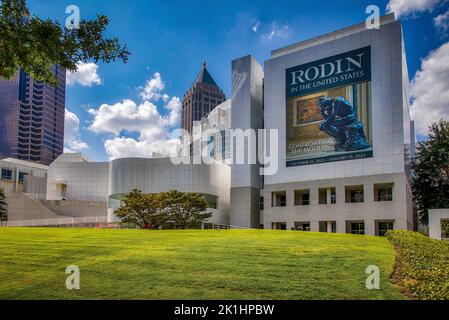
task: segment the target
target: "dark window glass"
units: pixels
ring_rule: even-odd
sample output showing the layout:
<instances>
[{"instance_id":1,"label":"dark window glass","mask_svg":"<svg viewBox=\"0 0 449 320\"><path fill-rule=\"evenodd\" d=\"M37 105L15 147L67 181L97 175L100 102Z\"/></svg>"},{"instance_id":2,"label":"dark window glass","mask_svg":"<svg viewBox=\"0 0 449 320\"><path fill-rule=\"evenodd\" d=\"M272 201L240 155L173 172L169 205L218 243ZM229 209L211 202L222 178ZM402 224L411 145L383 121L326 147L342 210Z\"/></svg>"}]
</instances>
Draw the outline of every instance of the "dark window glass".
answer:
<instances>
[{"instance_id":1,"label":"dark window glass","mask_svg":"<svg viewBox=\"0 0 449 320\"><path fill-rule=\"evenodd\" d=\"M20 172L19 173L19 183L24 183L25 177L27 174L28 173Z\"/></svg>"},{"instance_id":2,"label":"dark window glass","mask_svg":"<svg viewBox=\"0 0 449 320\"><path fill-rule=\"evenodd\" d=\"M360 203L364 202L364 194L363 190L355 190L351 191L351 202L354 203Z\"/></svg>"},{"instance_id":3,"label":"dark window glass","mask_svg":"<svg viewBox=\"0 0 449 320\"><path fill-rule=\"evenodd\" d=\"M12 170L6 169L2 169L1 174L1 179L4 180L12 180Z\"/></svg>"},{"instance_id":4,"label":"dark window glass","mask_svg":"<svg viewBox=\"0 0 449 320\"><path fill-rule=\"evenodd\" d=\"M392 222L379 222L378 225L378 230L379 236L385 236L386 233L391 230L394 230L394 223Z\"/></svg>"},{"instance_id":5,"label":"dark window glass","mask_svg":"<svg viewBox=\"0 0 449 320\"><path fill-rule=\"evenodd\" d=\"M351 233L354 234L363 235L365 234L364 223L351 223Z\"/></svg>"},{"instance_id":6,"label":"dark window glass","mask_svg":"<svg viewBox=\"0 0 449 320\"><path fill-rule=\"evenodd\" d=\"M393 201L393 189L389 187L390 188L384 188L378 189L377 200L381 202L389 201Z\"/></svg>"}]
</instances>

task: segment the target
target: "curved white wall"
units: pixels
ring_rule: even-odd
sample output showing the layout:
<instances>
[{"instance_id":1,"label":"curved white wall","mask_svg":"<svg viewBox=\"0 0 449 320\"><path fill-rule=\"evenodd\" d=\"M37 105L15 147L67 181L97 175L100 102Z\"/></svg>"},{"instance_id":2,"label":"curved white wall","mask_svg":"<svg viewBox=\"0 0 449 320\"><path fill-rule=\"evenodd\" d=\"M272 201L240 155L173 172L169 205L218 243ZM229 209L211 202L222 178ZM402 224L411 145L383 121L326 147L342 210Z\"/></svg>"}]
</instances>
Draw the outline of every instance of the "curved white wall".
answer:
<instances>
[{"instance_id":1,"label":"curved white wall","mask_svg":"<svg viewBox=\"0 0 449 320\"><path fill-rule=\"evenodd\" d=\"M127 194L134 189L142 190L145 193L155 193L167 191L173 189L183 192L196 192L213 195L218 197L217 210L209 210L213 212L210 222L221 224L229 224L229 209L230 167L221 163L217 163L213 165L174 165L169 158L152 159L134 158L111 160L109 167L109 196L115 197L119 195ZM113 209L110 208L108 218L109 222L116 222L117 220L113 213Z\"/></svg>"},{"instance_id":2,"label":"curved white wall","mask_svg":"<svg viewBox=\"0 0 449 320\"><path fill-rule=\"evenodd\" d=\"M137 188L145 193L156 193L163 192L173 189L183 192L196 192L211 195L217 197L217 209L209 209L213 214L209 222L229 225L230 187L230 167L222 163L194 165L174 165L170 158L151 159L137 158L131 158L119 159L103 163L89 162L79 154L64 154L57 158L50 166L48 170L47 193L47 200L62 200L62 185L71 200L86 201L108 202L108 221L113 222L118 222L113 213L114 209L120 205L119 197Z\"/></svg>"}]
</instances>

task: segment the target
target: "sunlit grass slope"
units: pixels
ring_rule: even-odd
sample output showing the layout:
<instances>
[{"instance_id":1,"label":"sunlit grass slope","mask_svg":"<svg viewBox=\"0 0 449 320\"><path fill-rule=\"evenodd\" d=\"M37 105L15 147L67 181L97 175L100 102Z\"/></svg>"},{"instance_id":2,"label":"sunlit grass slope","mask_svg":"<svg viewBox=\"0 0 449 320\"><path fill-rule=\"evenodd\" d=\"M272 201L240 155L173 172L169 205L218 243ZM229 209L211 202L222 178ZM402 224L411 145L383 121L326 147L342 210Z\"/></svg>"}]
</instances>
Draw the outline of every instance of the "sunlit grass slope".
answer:
<instances>
[{"instance_id":1,"label":"sunlit grass slope","mask_svg":"<svg viewBox=\"0 0 449 320\"><path fill-rule=\"evenodd\" d=\"M69 229L4 229L0 230L0 299L402 299L399 289L391 283L389 279L395 265L395 255L393 247L385 238L345 235L260 230L240 231L160 231ZM381 271L381 290L367 290L365 284L367 276L365 270L370 265L379 266ZM65 284L68 275L64 272L69 264L80 267L80 290L67 290Z\"/></svg>"}]
</instances>

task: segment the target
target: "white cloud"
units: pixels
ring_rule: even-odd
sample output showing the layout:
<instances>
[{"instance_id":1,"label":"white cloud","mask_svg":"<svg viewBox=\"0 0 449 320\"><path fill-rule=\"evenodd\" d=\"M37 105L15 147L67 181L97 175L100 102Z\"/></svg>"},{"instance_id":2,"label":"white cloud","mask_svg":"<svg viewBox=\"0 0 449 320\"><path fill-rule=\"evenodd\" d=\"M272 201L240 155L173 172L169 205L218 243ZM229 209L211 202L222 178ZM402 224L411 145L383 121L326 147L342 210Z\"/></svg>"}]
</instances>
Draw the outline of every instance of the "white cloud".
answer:
<instances>
[{"instance_id":1,"label":"white cloud","mask_svg":"<svg viewBox=\"0 0 449 320\"><path fill-rule=\"evenodd\" d=\"M94 116L94 120L90 127L93 132L100 133L111 133L117 136L121 134L122 131L135 132L139 132L145 129L146 126L153 125L161 126L161 117L155 105L148 101L138 105L133 101L129 99L126 99L121 102L111 105L105 104L101 105L99 109L90 109L88 112Z\"/></svg>"},{"instance_id":2,"label":"white cloud","mask_svg":"<svg viewBox=\"0 0 449 320\"><path fill-rule=\"evenodd\" d=\"M89 129L96 133L103 134L111 134L114 136L106 140L104 144L107 155L111 159L127 157L150 157L158 154L168 156L176 147L178 140L170 138L171 130L179 125L181 110L181 103L179 97L174 97L170 98L163 90L165 86L158 72L152 79L147 81L145 94L140 94L145 101L139 104L130 99L125 99L121 102L110 105L106 104L101 105L98 109L90 109L89 112L94 118ZM161 98L164 102L164 108L166 111L163 115L151 100L155 102ZM129 133L138 133L138 139L129 137Z\"/></svg>"},{"instance_id":3,"label":"white cloud","mask_svg":"<svg viewBox=\"0 0 449 320\"><path fill-rule=\"evenodd\" d=\"M395 14L397 18L423 12L431 11L441 2L446 0L390 0L387 6L387 12L391 13L392 12L396 13Z\"/></svg>"},{"instance_id":4,"label":"white cloud","mask_svg":"<svg viewBox=\"0 0 449 320\"><path fill-rule=\"evenodd\" d=\"M287 25L278 25L276 21L274 21L271 25L270 29L265 33L261 35L262 41L268 42L273 40L277 38L281 38L283 39L287 38L290 34L290 27Z\"/></svg>"},{"instance_id":5,"label":"white cloud","mask_svg":"<svg viewBox=\"0 0 449 320\"><path fill-rule=\"evenodd\" d=\"M449 11L446 12L446 13L438 15L438 16L434 18L434 23L437 29L444 34L447 34L449 30Z\"/></svg>"},{"instance_id":6,"label":"white cloud","mask_svg":"<svg viewBox=\"0 0 449 320\"><path fill-rule=\"evenodd\" d=\"M253 33L254 32L257 32L259 28L261 23L258 21L257 21L252 28Z\"/></svg>"},{"instance_id":7,"label":"white cloud","mask_svg":"<svg viewBox=\"0 0 449 320\"><path fill-rule=\"evenodd\" d=\"M80 135L79 127L80 121L76 114L73 113L66 109L65 114L65 121L64 140L65 144L64 148L64 152L69 153L78 152L88 148L87 144L81 140Z\"/></svg>"},{"instance_id":8,"label":"white cloud","mask_svg":"<svg viewBox=\"0 0 449 320\"><path fill-rule=\"evenodd\" d=\"M229 28L227 32L227 37L228 41L233 41L232 39L236 38L240 38L243 36L247 35L248 32L255 33L261 29L262 24L258 18L249 12L240 12L235 15L234 20L234 24Z\"/></svg>"},{"instance_id":9,"label":"white cloud","mask_svg":"<svg viewBox=\"0 0 449 320\"><path fill-rule=\"evenodd\" d=\"M98 66L94 63L85 63L81 61L77 63L77 72L72 72L68 71L67 73L66 82L68 86L73 86L76 84L83 86L91 87L93 85L101 85L102 81L98 73Z\"/></svg>"},{"instance_id":10,"label":"white cloud","mask_svg":"<svg viewBox=\"0 0 449 320\"><path fill-rule=\"evenodd\" d=\"M416 123L417 134L424 135L428 132L428 127L432 122L436 122L442 119L449 120L449 114L449 42L444 44L436 50L431 52L422 62L421 68L416 74L411 84L411 93L413 101L412 106L412 116Z\"/></svg>"},{"instance_id":11,"label":"white cloud","mask_svg":"<svg viewBox=\"0 0 449 320\"><path fill-rule=\"evenodd\" d=\"M151 80L147 80L145 86L140 88L140 95L143 100L153 101L157 101L161 99L165 101L165 102L168 101L169 97L167 94L163 93L163 91L165 88L165 83L162 81L160 73L156 72Z\"/></svg>"},{"instance_id":12,"label":"white cloud","mask_svg":"<svg viewBox=\"0 0 449 320\"><path fill-rule=\"evenodd\" d=\"M171 154L175 152L178 144L178 140L160 140L151 142L146 140L138 140L130 138L122 137L116 137L112 139L107 139L104 144L105 145L105 149L108 155L109 159L117 159L127 157L142 157L144 158L162 156Z\"/></svg>"},{"instance_id":13,"label":"white cloud","mask_svg":"<svg viewBox=\"0 0 449 320\"><path fill-rule=\"evenodd\" d=\"M181 102L179 98L177 97L173 97L168 103L166 107L170 112L168 116L167 118L166 116L167 125L171 127L175 126L180 123L181 109Z\"/></svg>"}]
</instances>

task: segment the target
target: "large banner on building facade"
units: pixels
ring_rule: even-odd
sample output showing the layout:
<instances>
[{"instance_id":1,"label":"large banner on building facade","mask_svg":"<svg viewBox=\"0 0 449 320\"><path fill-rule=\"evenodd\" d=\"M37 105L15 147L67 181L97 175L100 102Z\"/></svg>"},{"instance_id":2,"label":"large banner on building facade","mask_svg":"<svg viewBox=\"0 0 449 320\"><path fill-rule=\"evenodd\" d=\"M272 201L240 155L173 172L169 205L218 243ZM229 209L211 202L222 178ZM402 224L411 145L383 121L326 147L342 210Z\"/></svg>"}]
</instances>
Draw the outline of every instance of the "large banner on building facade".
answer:
<instances>
[{"instance_id":1,"label":"large banner on building facade","mask_svg":"<svg viewBox=\"0 0 449 320\"><path fill-rule=\"evenodd\" d=\"M360 49L292 68L286 70L286 96L287 100L286 111L286 153L287 167L368 158L373 156L372 142L371 99L371 47L366 47Z\"/></svg>"}]
</instances>

